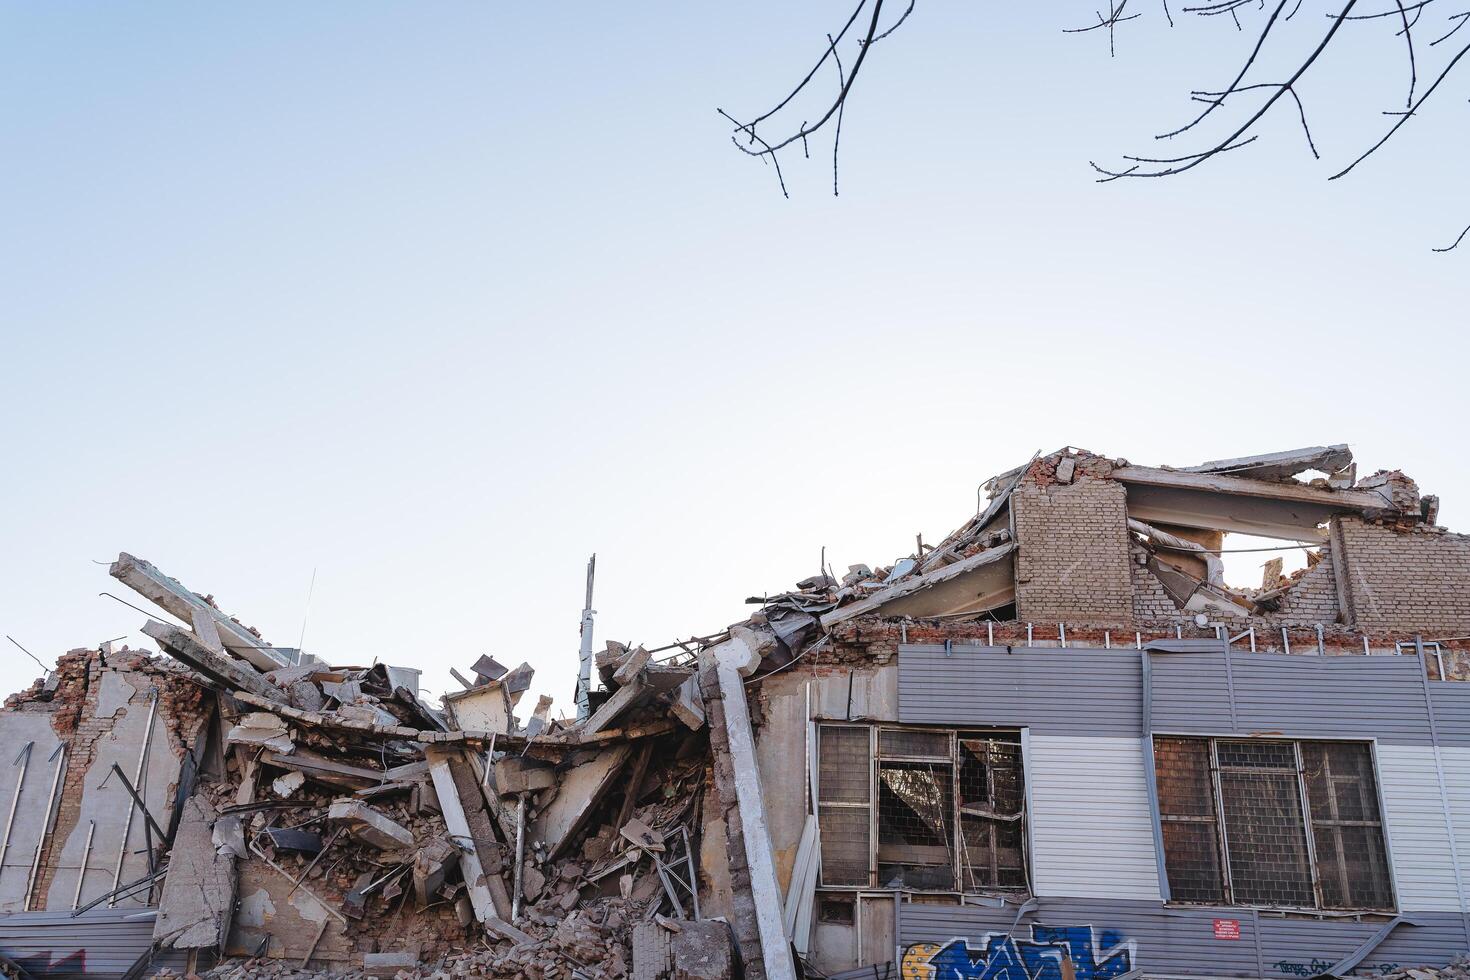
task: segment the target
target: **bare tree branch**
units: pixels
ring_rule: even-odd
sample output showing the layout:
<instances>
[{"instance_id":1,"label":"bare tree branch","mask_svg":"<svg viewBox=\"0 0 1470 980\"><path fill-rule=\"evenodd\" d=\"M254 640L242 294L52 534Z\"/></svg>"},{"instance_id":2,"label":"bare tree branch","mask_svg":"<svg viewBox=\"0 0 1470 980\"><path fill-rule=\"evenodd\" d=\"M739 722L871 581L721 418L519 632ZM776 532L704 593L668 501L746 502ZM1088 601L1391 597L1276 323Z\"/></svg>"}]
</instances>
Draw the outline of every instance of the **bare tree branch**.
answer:
<instances>
[{"instance_id":1,"label":"bare tree branch","mask_svg":"<svg viewBox=\"0 0 1470 980\"><path fill-rule=\"evenodd\" d=\"M1429 98L1465 55L1470 52L1470 45L1466 45L1450 62L1436 79L1416 102L1412 104L1407 112L1403 113L1393 127L1376 143L1346 167L1328 179L1335 180L1350 172L1360 163L1386 143L1410 119L1416 114L1425 101Z\"/></svg>"},{"instance_id":2,"label":"bare tree branch","mask_svg":"<svg viewBox=\"0 0 1470 980\"><path fill-rule=\"evenodd\" d=\"M1343 24L1358 0L1348 0L1336 17L1326 35L1286 82L1279 84L1261 107L1227 137L1208 150L1171 160L1150 161L1135 157L1124 157L1129 160L1166 164L1161 169L1147 170L1132 167L1125 171L1110 170L1091 162L1094 169L1112 179L1124 177L1163 177L1188 171L1220 153L1243 146L1256 138L1241 140L1270 110L1281 97L1295 88L1296 84L1316 62Z\"/></svg>"},{"instance_id":3,"label":"bare tree branch","mask_svg":"<svg viewBox=\"0 0 1470 980\"><path fill-rule=\"evenodd\" d=\"M1443 248L1434 248L1433 251L1441 253L1448 252L1456 249L1467 236L1470 235L1470 226L1467 226L1460 234L1452 244Z\"/></svg>"}]
</instances>

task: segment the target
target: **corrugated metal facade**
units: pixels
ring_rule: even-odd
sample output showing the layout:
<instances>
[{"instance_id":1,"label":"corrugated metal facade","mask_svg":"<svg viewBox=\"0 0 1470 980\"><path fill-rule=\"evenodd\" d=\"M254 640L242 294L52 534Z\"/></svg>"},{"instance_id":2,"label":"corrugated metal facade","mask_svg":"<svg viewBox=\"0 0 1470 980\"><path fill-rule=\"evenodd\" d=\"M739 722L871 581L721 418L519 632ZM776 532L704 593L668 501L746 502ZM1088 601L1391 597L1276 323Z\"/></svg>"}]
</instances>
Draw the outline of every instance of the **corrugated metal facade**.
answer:
<instances>
[{"instance_id":1,"label":"corrugated metal facade","mask_svg":"<svg viewBox=\"0 0 1470 980\"><path fill-rule=\"evenodd\" d=\"M954 645L948 653L942 645L905 645L901 648L899 678L899 718L902 723L1014 727L1028 726L1038 733L1068 735L1139 736L1141 713L1141 663L1139 651L1074 648L1015 648Z\"/></svg>"},{"instance_id":2,"label":"corrugated metal facade","mask_svg":"<svg viewBox=\"0 0 1470 980\"><path fill-rule=\"evenodd\" d=\"M1030 787L1033 890L1036 895L1160 900L1157 866L1142 755L1138 738L1098 738L1034 735L1029 738L1025 767Z\"/></svg>"},{"instance_id":3,"label":"corrugated metal facade","mask_svg":"<svg viewBox=\"0 0 1470 980\"><path fill-rule=\"evenodd\" d=\"M1397 745L1380 743L1378 749L1380 792L1383 801L1400 908L1408 910L1461 910L1461 904L1456 881L1456 870L1450 858L1450 842L1444 803L1441 797L1434 752L1431 747Z\"/></svg>"},{"instance_id":4,"label":"corrugated metal facade","mask_svg":"<svg viewBox=\"0 0 1470 980\"><path fill-rule=\"evenodd\" d=\"M1310 976L1354 950L1388 922L1382 915L1358 921L1223 908L1164 905L1159 898L1159 870L1144 753L1144 653L1136 650L902 646L899 656L899 718L906 723L952 726L984 725L1025 727L1033 888L1040 908L1016 933L1027 937L1030 923L1111 929L1136 944L1145 971L1195 976ZM1399 909L1418 925L1400 925L1359 968L1445 962L1470 947L1470 922L1456 865L1470 849L1470 684L1424 682L1420 659L1408 656L1334 657L1226 652L1223 644L1206 641L1148 653L1149 724L1152 731L1203 734L1279 733L1285 737L1373 739ZM971 940L1010 929L1016 909L904 904L899 917L902 943ZM1215 939L1215 919L1228 938Z\"/></svg>"},{"instance_id":5,"label":"corrugated metal facade","mask_svg":"<svg viewBox=\"0 0 1470 980\"><path fill-rule=\"evenodd\" d=\"M70 911L45 911L0 915L0 953L15 961L34 977L61 980L76 978L120 978L149 950L153 935L155 911L150 909L98 907L74 918ZM153 967L169 966L177 970L184 963L182 954L172 953L153 960Z\"/></svg>"},{"instance_id":6,"label":"corrugated metal facade","mask_svg":"<svg viewBox=\"0 0 1470 980\"><path fill-rule=\"evenodd\" d=\"M899 960L915 944L943 945L957 938L965 939L979 957L990 935L1000 940L998 954L1006 952L1003 937L1009 933L1023 961L1038 927L1089 936L1097 947L1083 952L1103 968L1091 970L1073 954L1078 980L1118 975L1125 955L1130 969L1142 969L1146 974L1221 977L1311 977L1350 954L1384 926L1382 921L1325 920L1255 913L1241 908L1161 908L1143 902L1040 899L1037 908L1013 928L1017 910L901 903L898 912ZM1464 919L1454 913L1423 913L1398 926L1361 964L1358 971L1375 974L1394 968L1443 962L1452 950L1466 948ZM972 974L961 971L958 976L981 977L988 963L981 957ZM1216 938L1216 920L1226 924L1220 934L1240 938ZM921 961L926 951L920 948L909 955ZM1118 950L1116 959L1106 959L1108 950Z\"/></svg>"},{"instance_id":7,"label":"corrugated metal facade","mask_svg":"<svg viewBox=\"0 0 1470 980\"><path fill-rule=\"evenodd\" d=\"M1228 661L1224 653L1158 653L1151 656L1152 719L1154 731L1203 734L1273 732L1300 738L1327 737L1372 738L1423 746L1431 743L1429 718L1418 658L1405 656L1327 656L1250 653L1231 650ZM1469 698L1452 711L1470 712Z\"/></svg>"},{"instance_id":8,"label":"corrugated metal facade","mask_svg":"<svg viewBox=\"0 0 1470 980\"><path fill-rule=\"evenodd\" d=\"M1440 745L1463 748L1470 747L1470 683L1447 681L1430 681L1428 685L1435 714L1436 731Z\"/></svg>"}]
</instances>

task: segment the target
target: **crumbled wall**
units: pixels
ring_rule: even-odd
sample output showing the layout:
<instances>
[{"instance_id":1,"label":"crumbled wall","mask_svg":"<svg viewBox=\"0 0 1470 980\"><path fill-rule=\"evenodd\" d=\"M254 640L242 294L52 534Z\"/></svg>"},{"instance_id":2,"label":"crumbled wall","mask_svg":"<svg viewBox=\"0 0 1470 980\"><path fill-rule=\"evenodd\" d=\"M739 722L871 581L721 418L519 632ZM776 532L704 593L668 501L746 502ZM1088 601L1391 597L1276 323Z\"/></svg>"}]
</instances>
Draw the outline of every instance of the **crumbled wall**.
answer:
<instances>
[{"instance_id":1,"label":"crumbled wall","mask_svg":"<svg viewBox=\"0 0 1470 980\"><path fill-rule=\"evenodd\" d=\"M147 772L139 788L160 825L169 826L182 756L208 715L199 688L163 662L133 650L107 654L79 649L58 660L59 684L50 705L53 730L67 745L67 758L54 825L44 848L35 892L37 908L70 909L76 899L78 878L82 877L82 904L112 889L132 802L111 767L116 762L132 781L147 727L150 691L158 690L158 714L149 743ZM134 813L120 880L126 884L147 872L142 815ZM119 905L148 905L148 892L120 901ZM90 853L86 839L95 820ZM35 804L44 808L44 795ZM46 770L44 758L35 761Z\"/></svg>"},{"instance_id":2,"label":"crumbled wall","mask_svg":"<svg viewBox=\"0 0 1470 980\"><path fill-rule=\"evenodd\" d=\"M1018 617L1025 621L1122 625L1131 622L1134 615L1127 534L1126 493L1123 485L1104 478L1107 474L1090 472L1105 460L1077 461L1073 483L1063 485L1055 481L1056 456L1035 462L1012 496L1018 551L1016 568Z\"/></svg>"},{"instance_id":3,"label":"crumbled wall","mask_svg":"<svg viewBox=\"0 0 1470 980\"><path fill-rule=\"evenodd\" d=\"M1308 569L1292 587L1282 595L1278 609L1265 618L1274 623L1289 625L1331 624L1339 621L1338 597L1330 551L1325 545L1321 550L1321 558L1316 565Z\"/></svg>"},{"instance_id":4,"label":"crumbled wall","mask_svg":"<svg viewBox=\"0 0 1470 980\"><path fill-rule=\"evenodd\" d=\"M1135 546L1130 551L1130 568L1132 584L1132 605L1134 622L1139 624L1170 623L1181 620L1184 614L1169 596L1163 585L1143 561L1147 554L1143 548Z\"/></svg>"},{"instance_id":5,"label":"crumbled wall","mask_svg":"<svg viewBox=\"0 0 1470 980\"><path fill-rule=\"evenodd\" d=\"M1410 530L1371 524L1357 518L1343 518L1337 523L1343 548L1350 605L1356 627L1365 630L1410 630L1433 635L1462 636L1470 633L1470 536L1450 533L1443 528L1419 525Z\"/></svg>"}]
</instances>

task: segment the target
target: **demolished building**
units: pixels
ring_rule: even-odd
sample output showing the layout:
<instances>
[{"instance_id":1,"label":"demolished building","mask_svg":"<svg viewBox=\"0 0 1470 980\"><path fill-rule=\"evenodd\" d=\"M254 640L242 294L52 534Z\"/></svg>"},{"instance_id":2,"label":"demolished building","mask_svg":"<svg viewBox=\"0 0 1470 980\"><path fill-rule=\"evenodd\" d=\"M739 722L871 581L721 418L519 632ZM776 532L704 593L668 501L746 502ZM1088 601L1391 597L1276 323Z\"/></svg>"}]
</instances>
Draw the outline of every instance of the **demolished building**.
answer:
<instances>
[{"instance_id":1,"label":"demolished building","mask_svg":"<svg viewBox=\"0 0 1470 980\"><path fill-rule=\"evenodd\" d=\"M1438 502L1398 470L1359 478L1347 446L1326 446L1171 469L1066 448L989 479L979 512L951 535L887 566L824 570L787 591L752 597L753 615L719 633L657 651L610 642L595 658L602 685L576 720L552 719L548 700L521 710L531 672L482 657L437 706L422 699L416 672L378 663L330 664L278 647L147 563L123 554L111 572L167 614L144 627L164 656L108 648L74 651L0 713L0 739L17 753L11 778L0 776L0 950L17 976L124 976L215 970L232 977L308 972L545 978L866 976L922 980L1332 976L1444 965L1470 948L1470 898L1461 857L1470 843L1470 539L1437 526ZM1259 586L1228 583L1223 560L1237 535L1276 539ZM1270 556L1301 548L1308 566L1288 577Z\"/></svg>"}]
</instances>

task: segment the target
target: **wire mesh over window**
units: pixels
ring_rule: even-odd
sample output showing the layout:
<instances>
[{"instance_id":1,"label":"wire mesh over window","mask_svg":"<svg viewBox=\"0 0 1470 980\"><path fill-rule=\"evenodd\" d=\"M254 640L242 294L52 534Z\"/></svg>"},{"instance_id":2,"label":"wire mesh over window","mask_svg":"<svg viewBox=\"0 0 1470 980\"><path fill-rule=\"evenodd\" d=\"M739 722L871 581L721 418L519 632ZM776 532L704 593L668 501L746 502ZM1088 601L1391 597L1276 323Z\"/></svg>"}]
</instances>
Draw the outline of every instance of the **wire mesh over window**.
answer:
<instances>
[{"instance_id":1,"label":"wire mesh over window","mask_svg":"<svg viewBox=\"0 0 1470 980\"><path fill-rule=\"evenodd\" d=\"M875 887L923 891L1024 891L1027 887L1025 840L1025 787L1019 734L980 732L825 724L819 726L818 816L821 839L823 886Z\"/></svg>"},{"instance_id":2,"label":"wire mesh over window","mask_svg":"<svg viewBox=\"0 0 1470 980\"><path fill-rule=\"evenodd\" d=\"M1394 904L1370 748L1363 743L1303 742L1300 747L1324 907L1346 909L1389 909Z\"/></svg>"},{"instance_id":3,"label":"wire mesh over window","mask_svg":"<svg viewBox=\"0 0 1470 980\"><path fill-rule=\"evenodd\" d=\"M1222 812L1232 891L1236 901L1247 904L1301 907L1313 907L1315 900L1294 748L1293 744L1255 741L1220 741L1216 743Z\"/></svg>"},{"instance_id":4,"label":"wire mesh over window","mask_svg":"<svg viewBox=\"0 0 1470 980\"><path fill-rule=\"evenodd\" d=\"M1208 739L1156 738L1154 746L1160 817L1168 882L1173 900L1185 902L1222 902L1225 897L1211 759L1211 747Z\"/></svg>"},{"instance_id":5,"label":"wire mesh over window","mask_svg":"<svg viewBox=\"0 0 1470 980\"><path fill-rule=\"evenodd\" d=\"M881 758L921 758L947 762L951 757L950 733L946 732L920 731L897 729L881 729L879 733L879 750Z\"/></svg>"},{"instance_id":6,"label":"wire mesh over window","mask_svg":"<svg viewBox=\"0 0 1470 980\"><path fill-rule=\"evenodd\" d=\"M950 889L955 887L953 841L953 767L950 763L880 761L878 773L878 883L883 888Z\"/></svg>"},{"instance_id":7,"label":"wire mesh over window","mask_svg":"<svg viewBox=\"0 0 1470 980\"><path fill-rule=\"evenodd\" d=\"M821 843L821 880L827 885L866 887L870 885L871 769L871 733L865 726L819 726L818 818Z\"/></svg>"},{"instance_id":8,"label":"wire mesh over window","mask_svg":"<svg viewBox=\"0 0 1470 980\"><path fill-rule=\"evenodd\" d=\"M961 733L958 740L958 759L957 786L960 821L961 886L965 891L1025 889L1026 884L1023 823L1025 790L1020 743L1015 737L991 737L977 733Z\"/></svg>"},{"instance_id":9,"label":"wire mesh over window","mask_svg":"<svg viewBox=\"0 0 1470 980\"><path fill-rule=\"evenodd\" d=\"M1227 902L1266 906L1376 910L1394 907L1370 747L1364 743L1312 742L1157 737L1154 742L1160 817L1171 896L1176 902Z\"/></svg>"}]
</instances>

